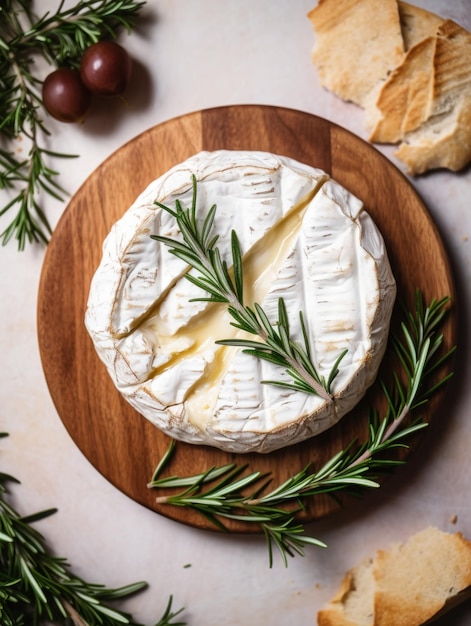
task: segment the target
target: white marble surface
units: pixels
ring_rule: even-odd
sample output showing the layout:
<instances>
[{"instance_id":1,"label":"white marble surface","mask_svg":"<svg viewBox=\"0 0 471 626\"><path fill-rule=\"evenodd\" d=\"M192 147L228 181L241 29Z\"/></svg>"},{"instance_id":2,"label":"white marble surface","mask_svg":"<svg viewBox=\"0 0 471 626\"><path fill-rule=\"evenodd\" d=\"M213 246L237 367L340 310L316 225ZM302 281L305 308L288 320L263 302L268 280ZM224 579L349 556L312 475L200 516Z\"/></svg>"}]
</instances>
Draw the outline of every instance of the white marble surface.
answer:
<instances>
[{"instance_id":1,"label":"white marble surface","mask_svg":"<svg viewBox=\"0 0 471 626\"><path fill-rule=\"evenodd\" d=\"M345 570L365 556L430 524L471 537L471 511L469 487L471 436L470 336L467 329L471 303L470 258L471 212L470 208L471 170L459 174L433 173L412 181L427 205L447 245L455 274L461 320L457 374L448 407L439 417L441 425L416 457L386 486L351 509L307 528L330 545L326 550L309 549L305 557L291 560L286 570L278 560L270 571L263 539L202 532L168 520L134 503L109 484L86 460L66 432L52 404L42 372L36 335L36 299L44 251L37 246L18 253L13 242L1 250L0 321L0 430L10 432L10 438L1 441L0 468L19 478L23 485L13 488L13 503L24 513L57 506L60 512L39 526L56 553L67 557L78 575L112 586L143 579L150 583L149 590L124 604L137 620L151 625L162 612L170 593L174 595L176 607L185 606L185 618L190 626L240 625L305 626L315 623L316 612L335 591ZM137 134L162 121L202 108L228 104L271 104L295 108L328 118L365 137L362 112L321 89L309 55L315 38L306 14L316 0L238 0L232 3L215 0L149 0L140 31L122 39L135 60L135 74L126 107L119 101L99 106L83 126L52 124L51 148L75 152L82 156L73 162L57 161L62 183L72 194L107 156ZM459 22L471 30L471 0L415 0L420 5ZM471 625L471 604L443 623L461 626ZM66 205L44 198L46 213L55 225ZM36 1L41 11L58 5L57 1ZM390 148L381 150L394 161Z\"/></svg>"}]
</instances>

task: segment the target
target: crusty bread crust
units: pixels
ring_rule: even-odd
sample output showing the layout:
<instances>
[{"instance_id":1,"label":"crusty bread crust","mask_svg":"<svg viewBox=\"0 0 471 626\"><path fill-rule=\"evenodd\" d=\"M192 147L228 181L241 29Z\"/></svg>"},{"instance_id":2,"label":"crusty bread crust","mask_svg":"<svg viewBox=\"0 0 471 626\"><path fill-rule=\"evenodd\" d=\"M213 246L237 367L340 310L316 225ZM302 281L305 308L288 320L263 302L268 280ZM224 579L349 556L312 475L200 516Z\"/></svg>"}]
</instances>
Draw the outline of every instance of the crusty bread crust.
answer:
<instances>
[{"instance_id":1,"label":"crusty bread crust","mask_svg":"<svg viewBox=\"0 0 471 626\"><path fill-rule=\"evenodd\" d=\"M467 597L471 586L471 542L464 538L461 533L450 534L433 527L429 527L409 538L408 542L395 544L387 550L379 550L374 559L365 560L346 574L339 591L324 609L318 613L318 626L422 626L429 623Z\"/></svg>"}]
</instances>

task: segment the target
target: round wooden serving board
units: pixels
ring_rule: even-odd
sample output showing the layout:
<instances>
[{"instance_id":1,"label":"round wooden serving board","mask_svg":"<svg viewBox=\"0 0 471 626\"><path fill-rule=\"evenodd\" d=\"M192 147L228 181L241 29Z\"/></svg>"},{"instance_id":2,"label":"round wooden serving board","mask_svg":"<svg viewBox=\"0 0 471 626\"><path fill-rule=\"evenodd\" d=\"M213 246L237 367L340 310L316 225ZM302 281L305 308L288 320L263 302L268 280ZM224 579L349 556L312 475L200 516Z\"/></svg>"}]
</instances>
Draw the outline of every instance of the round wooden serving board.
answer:
<instances>
[{"instance_id":1,"label":"round wooden serving board","mask_svg":"<svg viewBox=\"0 0 471 626\"><path fill-rule=\"evenodd\" d=\"M284 108L248 105L209 109L176 118L148 130L125 145L112 155L90 176L72 199L59 222L46 253L39 290L38 315L38 336L43 367L52 398L59 414L74 441L97 470L119 489L136 501L170 518L202 528L214 528L206 519L189 510L156 503L156 492L146 487L156 466L168 447L170 439L131 408L115 388L97 355L84 326L84 317L91 278L100 262L103 241L113 223L122 215L146 186L173 166L201 150L231 149L268 151L288 156L326 171L362 200L383 234L398 287L399 300L412 308L417 287L423 292L427 301L455 294L448 261L438 233L421 201L405 177L373 147L344 129L316 116ZM311 462L314 470L357 437L363 441L367 432L367 406L377 406L381 396L379 385L375 385L358 407L327 432L308 441L268 455L235 455L207 447L178 443L168 471L173 475L185 476L227 463L248 464L249 471L271 472L275 486ZM332 512L339 505L326 495L310 499L302 519L311 520ZM453 346L455 338L455 316L451 313L444 329L446 347ZM439 392L427 406L425 416L430 422L443 394ZM232 530L250 532L246 525L236 522L228 524ZM383 374L387 374L392 359L386 356ZM396 311L392 327L399 323Z\"/></svg>"}]
</instances>

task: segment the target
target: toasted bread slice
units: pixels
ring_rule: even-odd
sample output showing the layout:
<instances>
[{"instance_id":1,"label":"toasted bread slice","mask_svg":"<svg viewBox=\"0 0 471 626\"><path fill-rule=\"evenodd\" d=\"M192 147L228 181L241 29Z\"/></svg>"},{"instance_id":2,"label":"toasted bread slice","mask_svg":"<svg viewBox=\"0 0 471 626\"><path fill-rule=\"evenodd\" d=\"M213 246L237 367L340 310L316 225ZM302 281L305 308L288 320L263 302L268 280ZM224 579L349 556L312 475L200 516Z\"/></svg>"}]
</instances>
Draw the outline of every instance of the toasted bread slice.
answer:
<instances>
[{"instance_id":1,"label":"toasted bread slice","mask_svg":"<svg viewBox=\"0 0 471 626\"><path fill-rule=\"evenodd\" d=\"M398 4L401 27L405 50L407 51L418 43L430 36L435 36L439 28L444 21L441 17L424 9L405 2L399 1Z\"/></svg>"},{"instance_id":2,"label":"toasted bread slice","mask_svg":"<svg viewBox=\"0 0 471 626\"><path fill-rule=\"evenodd\" d=\"M387 75L403 60L404 50L397 0L319 0L318 4L308 15L316 34L316 40L312 55L313 60L317 67L322 85L344 99L362 105L378 83L386 79Z\"/></svg>"},{"instance_id":3,"label":"toasted bread slice","mask_svg":"<svg viewBox=\"0 0 471 626\"><path fill-rule=\"evenodd\" d=\"M366 125L370 132L370 141L381 143L395 143L400 142L404 134L415 129L429 117L432 107L434 83L434 59L437 33L444 20L435 14L405 2L398 2L402 33L406 54L401 64L393 71L384 84L377 89L375 101L370 100L366 107Z\"/></svg>"},{"instance_id":4,"label":"toasted bread slice","mask_svg":"<svg viewBox=\"0 0 471 626\"><path fill-rule=\"evenodd\" d=\"M433 65L433 87L432 100L429 113L426 119L417 129L404 133L403 141L395 155L407 165L410 174L419 174L431 169L444 168L457 171L463 168L471 159L471 34L453 21L447 19L438 29Z\"/></svg>"},{"instance_id":5,"label":"toasted bread slice","mask_svg":"<svg viewBox=\"0 0 471 626\"><path fill-rule=\"evenodd\" d=\"M430 36L415 44L407 53L404 60L399 67L395 69L382 87L373 106L366 108L365 124L370 130L369 140L373 142L386 143L396 143L402 140L404 134L417 128L429 117L433 99L434 76L433 65L436 43L436 36Z\"/></svg>"},{"instance_id":6,"label":"toasted bread slice","mask_svg":"<svg viewBox=\"0 0 471 626\"><path fill-rule=\"evenodd\" d=\"M458 171L464 168L471 160L471 100L468 96L457 99L450 114L439 116L435 116L424 126L406 136L406 141L401 144L394 154L399 159L405 163L408 168L408 174L417 175L429 170L444 168L454 171Z\"/></svg>"},{"instance_id":7,"label":"toasted bread slice","mask_svg":"<svg viewBox=\"0 0 471 626\"><path fill-rule=\"evenodd\" d=\"M319 0L318 4L308 15L317 36L312 55L313 61L317 65L321 83L342 98L356 103L365 109L365 121L371 142L400 144L395 154L407 167L412 176L432 169L443 168L458 171L471 162L471 33L452 21L400 0Z\"/></svg>"},{"instance_id":8,"label":"toasted bread slice","mask_svg":"<svg viewBox=\"0 0 471 626\"><path fill-rule=\"evenodd\" d=\"M379 550L374 559L366 560L346 574L340 590L325 608L318 613L318 626L422 626L429 623L471 595L471 542L465 539L460 533L450 534L431 527L411 536L407 542L395 544L387 551Z\"/></svg>"},{"instance_id":9,"label":"toasted bread slice","mask_svg":"<svg viewBox=\"0 0 471 626\"><path fill-rule=\"evenodd\" d=\"M318 613L317 622L318 626L372 626L374 617L374 590L373 563L372 559L365 559L360 565L347 572L337 593L326 608Z\"/></svg>"}]
</instances>

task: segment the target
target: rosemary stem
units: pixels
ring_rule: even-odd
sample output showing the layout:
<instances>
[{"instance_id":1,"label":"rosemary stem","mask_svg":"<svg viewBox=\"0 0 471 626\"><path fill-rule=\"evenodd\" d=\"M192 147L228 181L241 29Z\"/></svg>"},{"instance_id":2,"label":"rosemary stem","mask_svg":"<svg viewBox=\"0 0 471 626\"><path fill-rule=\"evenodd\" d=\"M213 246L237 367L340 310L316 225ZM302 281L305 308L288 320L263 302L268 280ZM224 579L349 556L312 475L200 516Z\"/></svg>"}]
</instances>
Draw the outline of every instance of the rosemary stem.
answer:
<instances>
[{"instance_id":1,"label":"rosemary stem","mask_svg":"<svg viewBox=\"0 0 471 626\"><path fill-rule=\"evenodd\" d=\"M59 20L54 21L49 23L50 24L46 23L45 27L41 28L36 31L32 31L29 33L25 33L23 37L15 42L21 45L27 44L31 41L37 40L38 36L41 36L51 31L60 26ZM79 16L71 16L70 21L74 21L74 17L81 17Z\"/></svg>"},{"instance_id":2,"label":"rosemary stem","mask_svg":"<svg viewBox=\"0 0 471 626\"><path fill-rule=\"evenodd\" d=\"M390 438L401 424L410 411L410 405L406 404L402 410L398 417L393 420L381 440L381 444L382 443Z\"/></svg>"},{"instance_id":3,"label":"rosemary stem","mask_svg":"<svg viewBox=\"0 0 471 626\"><path fill-rule=\"evenodd\" d=\"M329 403L335 403L335 399L322 385L318 383L299 361L296 360L291 356L287 354L286 358L291 367L299 372L307 383L315 390L316 394Z\"/></svg>"},{"instance_id":4,"label":"rosemary stem","mask_svg":"<svg viewBox=\"0 0 471 626\"><path fill-rule=\"evenodd\" d=\"M16 44L22 45L30 43L32 41L36 41L41 37L53 31L61 26L64 22L71 23L81 20L84 17L80 13L76 14L72 14L73 9L62 13L63 19L61 20L55 19L52 21L46 21L43 26L43 27L36 30L31 30L30 32L26 32L22 38L15 41ZM59 14L60 9L58 11Z\"/></svg>"},{"instance_id":5,"label":"rosemary stem","mask_svg":"<svg viewBox=\"0 0 471 626\"><path fill-rule=\"evenodd\" d=\"M90 624L83 619L81 617L71 604L67 600L61 599L62 604L67 613L74 624L74 626L90 626Z\"/></svg>"},{"instance_id":6,"label":"rosemary stem","mask_svg":"<svg viewBox=\"0 0 471 626\"><path fill-rule=\"evenodd\" d=\"M398 417L393 420L385 432L383 436L380 441L379 446L389 439L396 431L409 413L410 411L410 407L407 403L403 408ZM362 464L370 458L371 458L377 446L373 446L368 448L350 464L349 464L348 468L352 468Z\"/></svg>"},{"instance_id":7,"label":"rosemary stem","mask_svg":"<svg viewBox=\"0 0 471 626\"><path fill-rule=\"evenodd\" d=\"M334 402L334 398L310 373L301 362L285 351L284 355L287 362L291 368L298 372L305 381L315 392L319 396L327 402ZM227 299L229 305L237 311L243 318L247 318L246 310L244 305L237 296L232 288L224 291L224 294ZM195 248L196 249L200 260L209 274L214 270L207 255L200 245L196 245ZM256 331L258 336L266 343L268 335L265 329L259 324L257 324Z\"/></svg>"},{"instance_id":8,"label":"rosemary stem","mask_svg":"<svg viewBox=\"0 0 471 626\"><path fill-rule=\"evenodd\" d=\"M313 377L300 362L287 353L284 354L284 355L289 365L300 374L305 381L311 386L320 397L329 402L333 402L333 396L320 384ZM243 316L245 312L244 306L233 292L227 294L230 306L234 307ZM268 335L261 325L257 325L257 335L265 342L268 340Z\"/></svg>"},{"instance_id":9,"label":"rosemary stem","mask_svg":"<svg viewBox=\"0 0 471 626\"><path fill-rule=\"evenodd\" d=\"M170 496L159 496L155 498L155 502L158 504L166 504L169 502Z\"/></svg>"},{"instance_id":10,"label":"rosemary stem","mask_svg":"<svg viewBox=\"0 0 471 626\"><path fill-rule=\"evenodd\" d=\"M191 508L204 515L219 528L226 528L219 518L238 520L259 525L267 540L271 566L272 545L279 549L286 565L286 557L302 552L303 545L326 545L313 538L305 536L303 525L296 522L296 514L304 508L303 500L322 494L355 493L354 489L379 488L375 473L381 468L387 468L397 461L376 456L398 446L408 447L403 441L427 424L423 421L404 427L406 418L433 393L451 377L447 374L431 387L423 389L424 380L453 353L453 349L440 357L438 350L443 343L444 335L435 333L435 327L443 317L443 308L448 299L434 300L427 309L417 294L416 318L409 317L410 326L402 325L405 339L402 343L397 339L396 348L408 379L407 384L403 384L401 373L395 372L390 390L382 386L388 406L383 419L379 420L379 412L372 412L369 427L369 440L352 451L350 445L339 451L318 470L311 473L310 464L265 494L271 476L255 473L240 479L245 467L238 468L233 465L216 469L217 474L208 472L194 476L153 480L152 488L185 487L184 492L175 495L156 497L157 503ZM153 476L157 479L174 448L172 443ZM249 485L255 485L260 478L264 480L250 493L243 490ZM202 488L203 483L213 483L207 491ZM215 478L222 478L221 483L214 485Z\"/></svg>"},{"instance_id":11,"label":"rosemary stem","mask_svg":"<svg viewBox=\"0 0 471 626\"><path fill-rule=\"evenodd\" d=\"M84 50L104 37L115 38L122 27L130 31L139 12L145 4L145 0L79 0L64 10L65 0L58 0L56 9L38 17L32 12L30 0L15 0L6 4L4 10L0 9L0 57L2 74L0 78L0 134L10 142L23 135L29 138L38 130L38 137L33 139L33 145L27 157L20 161L14 151L1 150L0 167L0 185L18 193L0 209L0 218L13 207L17 207L17 214L0 235L1 244L6 245L15 235L19 250L24 250L25 241L47 243L52 230L36 196L43 192L59 200L64 200L57 192L58 187L55 177L58 173L49 168L45 156L68 157L73 155L53 153L39 145L40 131L46 135L50 134L41 114L43 106L40 87L43 78L35 63L36 57L42 57L49 66L66 65L77 67Z\"/></svg>"},{"instance_id":12,"label":"rosemary stem","mask_svg":"<svg viewBox=\"0 0 471 626\"><path fill-rule=\"evenodd\" d=\"M11 62L11 66L18 82L21 88L22 95L23 99L26 95L27 91L26 85L23 74L13 52L10 52L8 56Z\"/></svg>"}]
</instances>

